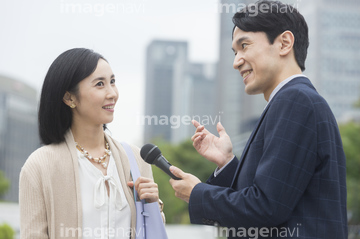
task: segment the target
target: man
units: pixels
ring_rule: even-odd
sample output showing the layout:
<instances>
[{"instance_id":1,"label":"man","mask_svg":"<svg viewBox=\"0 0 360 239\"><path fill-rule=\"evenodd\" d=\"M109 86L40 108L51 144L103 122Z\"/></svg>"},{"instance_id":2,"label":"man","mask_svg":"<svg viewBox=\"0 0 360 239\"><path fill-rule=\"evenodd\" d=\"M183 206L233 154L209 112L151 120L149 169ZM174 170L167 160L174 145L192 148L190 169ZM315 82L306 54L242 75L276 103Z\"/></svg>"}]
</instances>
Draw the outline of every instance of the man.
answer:
<instances>
[{"instance_id":1,"label":"man","mask_svg":"<svg viewBox=\"0 0 360 239\"><path fill-rule=\"evenodd\" d=\"M279 2L261 1L255 5L249 6L234 15L233 19L234 25L232 47L235 54L234 68L240 72L245 85L245 91L249 94L262 94L268 103L261 116L246 145L240 160L233 156L231 142L220 122L217 127L220 137L216 137L195 121L196 132L192 138L194 146L203 157L217 164L218 168L206 183L201 183L198 178L175 167L171 167L171 171L183 180L170 180L176 196L188 202L191 222L195 224L217 225L228 228L227 235L231 238L302 238L347 239L346 182L345 157L339 132L336 121L327 103L317 92L309 80L301 74L304 69L308 45L308 28L303 16L294 8Z\"/></svg>"}]
</instances>

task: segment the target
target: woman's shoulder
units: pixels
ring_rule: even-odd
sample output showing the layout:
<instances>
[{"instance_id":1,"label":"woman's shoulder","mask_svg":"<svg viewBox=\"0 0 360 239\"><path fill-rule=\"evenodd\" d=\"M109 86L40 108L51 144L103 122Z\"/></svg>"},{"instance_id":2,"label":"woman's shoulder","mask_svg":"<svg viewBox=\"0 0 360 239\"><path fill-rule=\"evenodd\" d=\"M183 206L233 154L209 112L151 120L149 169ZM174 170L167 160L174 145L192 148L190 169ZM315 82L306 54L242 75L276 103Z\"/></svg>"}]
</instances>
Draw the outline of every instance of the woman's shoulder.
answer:
<instances>
[{"instance_id":1,"label":"woman's shoulder","mask_svg":"<svg viewBox=\"0 0 360 239\"><path fill-rule=\"evenodd\" d=\"M48 163L49 159L49 158L56 159L57 157L60 153L64 149L65 143L62 143L58 144L51 144L42 146L34 151L34 152L30 154L25 163L23 166L23 170L29 167L34 167L34 166L38 167L42 167Z\"/></svg>"}]
</instances>

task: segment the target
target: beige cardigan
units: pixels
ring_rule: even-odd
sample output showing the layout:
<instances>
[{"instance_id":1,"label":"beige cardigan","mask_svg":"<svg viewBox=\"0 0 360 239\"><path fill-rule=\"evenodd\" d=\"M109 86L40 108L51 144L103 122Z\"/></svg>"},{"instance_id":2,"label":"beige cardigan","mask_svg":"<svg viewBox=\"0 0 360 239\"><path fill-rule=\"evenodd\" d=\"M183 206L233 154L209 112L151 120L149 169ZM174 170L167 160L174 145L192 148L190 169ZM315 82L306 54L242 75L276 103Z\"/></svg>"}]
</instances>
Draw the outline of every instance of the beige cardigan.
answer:
<instances>
[{"instance_id":1,"label":"beige cardigan","mask_svg":"<svg viewBox=\"0 0 360 239\"><path fill-rule=\"evenodd\" d=\"M22 239L63 238L81 238L82 222L82 214L81 197L79 179L78 158L74 139L70 129L65 136L65 142L58 144L53 144L41 147L30 155L22 168L20 175L19 196L21 229L20 234ZM136 212L132 189L127 186L127 182L132 180L130 173L130 165L124 149L121 144L114 140L109 135L105 134L113 156L115 160L121 183L131 211L131 230L135 233L136 217ZM153 178L150 164L145 163L141 158L137 147L131 146L137 161L141 175L145 177ZM131 238L136 238L133 232Z\"/></svg>"}]
</instances>

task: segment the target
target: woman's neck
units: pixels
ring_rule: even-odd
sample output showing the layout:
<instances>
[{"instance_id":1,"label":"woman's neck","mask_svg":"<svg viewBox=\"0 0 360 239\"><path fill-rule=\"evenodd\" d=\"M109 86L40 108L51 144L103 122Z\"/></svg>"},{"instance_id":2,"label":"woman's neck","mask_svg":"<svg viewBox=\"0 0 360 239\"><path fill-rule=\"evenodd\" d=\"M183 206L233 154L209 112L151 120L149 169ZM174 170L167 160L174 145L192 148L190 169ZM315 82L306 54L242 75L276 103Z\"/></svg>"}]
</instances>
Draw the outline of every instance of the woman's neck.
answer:
<instances>
[{"instance_id":1,"label":"woman's neck","mask_svg":"<svg viewBox=\"0 0 360 239\"><path fill-rule=\"evenodd\" d=\"M71 129L72 133L76 142L80 144L82 147L90 149L90 148L94 149L95 148L103 148L105 144L104 134L103 127L102 125L98 126L94 126L82 125L72 124Z\"/></svg>"}]
</instances>

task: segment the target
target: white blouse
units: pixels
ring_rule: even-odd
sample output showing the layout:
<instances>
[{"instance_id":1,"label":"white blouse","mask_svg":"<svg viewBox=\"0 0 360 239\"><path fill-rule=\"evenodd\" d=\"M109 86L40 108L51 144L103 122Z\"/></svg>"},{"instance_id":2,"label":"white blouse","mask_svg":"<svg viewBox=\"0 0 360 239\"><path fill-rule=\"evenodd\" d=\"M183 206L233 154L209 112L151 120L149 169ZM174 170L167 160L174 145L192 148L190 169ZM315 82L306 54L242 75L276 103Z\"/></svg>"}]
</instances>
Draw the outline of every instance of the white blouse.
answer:
<instances>
[{"instance_id":1,"label":"white blouse","mask_svg":"<svg viewBox=\"0 0 360 239\"><path fill-rule=\"evenodd\" d=\"M82 207L83 214L82 233L82 239L106 239L110 238L119 239L129 239L131 230L131 212L122 187L115 162L110 152L110 156L109 163L106 176L87 159L82 153L78 151L79 172ZM107 180L110 192L108 197L108 195L105 183Z\"/></svg>"}]
</instances>

